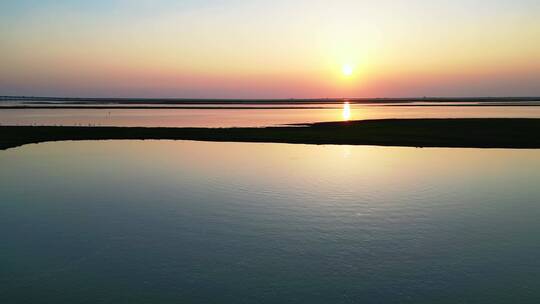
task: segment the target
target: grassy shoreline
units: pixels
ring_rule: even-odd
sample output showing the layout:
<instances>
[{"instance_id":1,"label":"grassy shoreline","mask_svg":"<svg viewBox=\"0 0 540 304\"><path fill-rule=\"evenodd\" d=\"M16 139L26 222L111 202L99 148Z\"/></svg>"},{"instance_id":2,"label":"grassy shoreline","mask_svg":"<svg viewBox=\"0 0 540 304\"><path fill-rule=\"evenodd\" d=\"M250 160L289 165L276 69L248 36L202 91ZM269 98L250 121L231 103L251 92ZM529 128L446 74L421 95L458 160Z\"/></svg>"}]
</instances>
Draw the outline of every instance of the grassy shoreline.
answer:
<instances>
[{"instance_id":1,"label":"grassy shoreline","mask_svg":"<svg viewBox=\"0 0 540 304\"><path fill-rule=\"evenodd\" d=\"M495 118L481 118L479 119L392 119L306 124L302 126L251 128L163 128L125 127L68 127L46 126L0 126L0 149L6 149L32 143L69 140L89 140L130 139L137 140L154 139L248 142L294 143L301 144L332 144L431 147L496 148L540 148L540 119L514 118L503 119Z\"/></svg>"}]
</instances>

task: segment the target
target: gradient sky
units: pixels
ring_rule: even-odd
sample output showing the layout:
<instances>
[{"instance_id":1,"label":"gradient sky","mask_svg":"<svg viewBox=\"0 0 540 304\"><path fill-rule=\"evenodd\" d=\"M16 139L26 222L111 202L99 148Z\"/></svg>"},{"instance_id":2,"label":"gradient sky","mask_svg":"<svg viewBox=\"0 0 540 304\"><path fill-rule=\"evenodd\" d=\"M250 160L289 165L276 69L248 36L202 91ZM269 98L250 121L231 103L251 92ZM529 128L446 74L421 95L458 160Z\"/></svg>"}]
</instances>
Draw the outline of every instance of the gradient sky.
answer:
<instances>
[{"instance_id":1,"label":"gradient sky","mask_svg":"<svg viewBox=\"0 0 540 304\"><path fill-rule=\"evenodd\" d=\"M540 1L536 0L443 0L371 0L239 1L107 0L79 1L20 0L0 2L0 95L25 95L103 97L284 98L349 97L464 96L521 96L540 95ZM354 66L354 74L347 78L340 72L344 63Z\"/></svg>"}]
</instances>

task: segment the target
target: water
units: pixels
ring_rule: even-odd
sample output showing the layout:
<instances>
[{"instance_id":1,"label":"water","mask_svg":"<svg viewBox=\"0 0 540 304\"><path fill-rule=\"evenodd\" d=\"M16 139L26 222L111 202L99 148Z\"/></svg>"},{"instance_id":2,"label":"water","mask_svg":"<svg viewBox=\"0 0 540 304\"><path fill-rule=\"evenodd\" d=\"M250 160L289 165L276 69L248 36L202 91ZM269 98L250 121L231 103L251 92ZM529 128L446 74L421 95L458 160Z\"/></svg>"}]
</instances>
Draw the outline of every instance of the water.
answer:
<instances>
[{"instance_id":1,"label":"water","mask_svg":"<svg viewBox=\"0 0 540 304\"><path fill-rule=\"evenodd\" d=\"M274 109L262 108L258 105L228 105L246 107L246 109L83 109L0 109L0 125L56 125L75 126L79 125L116 126L175 127L256 127L287 124L329 121L338 121L344 119L345 105L333 104L316 104L308 105L304 104L285 109ZM540 106L432 106L419 103L415 105L402 106L390 105L371 105L351 104L348 118L354 120L396 118L498 118L502 117L533 118L540 118ZM283 107L283 105L266 105L263 107ZM218 107L224 105L212 105Z\"/></svg>"},{"instance_id":2,"label":"water","mask_svg":"<svg viewBox=\"0 0 540 304\"><path fill-rule=\"evenodd\" d=\"M0 303L537 303L540 299L540 223L539 150L461 149L426 149L381 147L192 142L188 141L84 141L34 144L0 152Z\"/></svg>"}]
</instances>

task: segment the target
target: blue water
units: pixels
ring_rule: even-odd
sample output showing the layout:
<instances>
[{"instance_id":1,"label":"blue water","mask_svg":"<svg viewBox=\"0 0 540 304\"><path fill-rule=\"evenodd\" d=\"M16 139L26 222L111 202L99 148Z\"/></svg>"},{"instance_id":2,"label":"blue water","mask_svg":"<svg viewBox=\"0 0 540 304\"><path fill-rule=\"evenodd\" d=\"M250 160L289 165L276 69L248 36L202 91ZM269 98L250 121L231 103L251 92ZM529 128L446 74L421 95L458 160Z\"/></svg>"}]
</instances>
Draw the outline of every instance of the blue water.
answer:
<instances>
[{"instance_id":1,"label":"blue water","mask_svg":"<svg viewBox=\"0 0 540 304\"><path fill-rule=\"evenodd\" d=\"M84 141L34 144L0 152L0 303L396 303L538 303L540 299L540 150L460 149L437 149L232 143L211 143L183 141Z\"/></svg>"}]
</instances>

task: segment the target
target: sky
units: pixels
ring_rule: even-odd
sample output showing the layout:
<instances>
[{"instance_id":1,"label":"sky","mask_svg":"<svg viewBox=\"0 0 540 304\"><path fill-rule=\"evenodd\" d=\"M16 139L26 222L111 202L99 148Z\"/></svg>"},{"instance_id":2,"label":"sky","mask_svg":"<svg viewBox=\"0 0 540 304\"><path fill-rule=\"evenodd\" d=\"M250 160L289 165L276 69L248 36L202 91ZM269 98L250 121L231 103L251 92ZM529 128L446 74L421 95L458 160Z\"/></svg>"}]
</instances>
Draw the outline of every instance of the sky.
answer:
<instances>
[{"instance_id":1,"label":"sky","mask_svg":"<svg viewBox=\"0 0 540 304\"><path fill-rule=\"evenodd\" d=\"M192 98L280 98L466 96L540 96L540 1L536 0L392 0L316 0L232 1L114 0L73 1L59 0L7 0L0 2L0 95L66 96L75 97L169 97Z\"/></svg>"}]
</instances>

